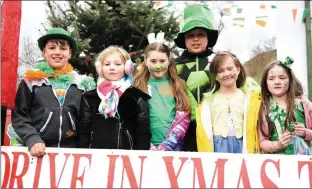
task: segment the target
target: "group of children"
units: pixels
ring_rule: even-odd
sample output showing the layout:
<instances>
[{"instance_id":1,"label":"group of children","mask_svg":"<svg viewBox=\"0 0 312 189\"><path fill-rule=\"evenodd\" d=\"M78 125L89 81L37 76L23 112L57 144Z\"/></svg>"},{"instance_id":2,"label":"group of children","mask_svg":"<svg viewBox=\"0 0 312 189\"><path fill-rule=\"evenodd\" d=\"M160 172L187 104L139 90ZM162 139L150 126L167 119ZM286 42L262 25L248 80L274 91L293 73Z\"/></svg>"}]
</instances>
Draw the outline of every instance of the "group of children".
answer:
<instances>
[{"instance_id":1,"label":"group of children","mask_svg":"<svg viewBox=\"0 0 312 189\"><path fill-rule=\"evenodd\" d=\"M37 41L46 61L37 65L26 73L17 90L16 107L12 112L12 126L22 144L28 147L31 155L40 156L45 155L45 147L116 149L164 151L189 151L239 153L258 153L309 154L308 149L312 140L312 103L303 97L302 87L290 68L293 60L277 61L270 64L265 69L259 90L250 87L244 68L237 57L232 53L223 51L215 52L211 50L218 38L218 31L212 23L213 18L211 10L205 5L195 4L184 8L184 26L174 41L178 47L185 49L181 56L172 61L168 46L159 41L150 43L145 49L144 61L132 79L134 67L129 54L121 47L111 46L103 50L99 55L95 63L98 76L96 82L88 76L77 74L68 62L69 58L77 52L77 42L62 28L53 28ZM307 152L299 153L294 146L299 142Z\"/></svg>"}]
</instances>

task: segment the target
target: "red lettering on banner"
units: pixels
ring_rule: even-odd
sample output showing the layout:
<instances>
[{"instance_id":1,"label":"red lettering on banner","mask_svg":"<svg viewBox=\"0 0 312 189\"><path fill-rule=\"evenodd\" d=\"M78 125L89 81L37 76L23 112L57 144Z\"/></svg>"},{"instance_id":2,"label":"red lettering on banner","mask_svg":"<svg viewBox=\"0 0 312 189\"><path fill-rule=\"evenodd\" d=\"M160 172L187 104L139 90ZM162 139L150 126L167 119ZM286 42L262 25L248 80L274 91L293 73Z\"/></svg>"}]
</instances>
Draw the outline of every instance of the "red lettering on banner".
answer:
<instances>
[{"instance_id":1,"label":"red lettering on banner","mask_svg":"<svg viewBox=\"0 0 312 189\"><path fill-rule=\"evenodd\" d=\"M56 184L56 178L55 163L55 159L56 155L60 154L58 153L48 153L48 154L50 161L50 187L53 188L58 188L59 184L63 174L65 166L67 162L68 158L71 155L68 153L64 153L64 154L66 157L60 176L58 180L57 185ZM59 161L58 163L60 163Z\"/></svg>"},{"instance_id":2,"label":"red lettering on banner","mask_svg":"<svg viewBox=\"0 0 312 189\"><path fill-rule=\"evenodd\" d=\"M195 174L197 173L197 176L200 189L201 188L206 188L205 178L202 164L201 158L191 158L191 160L192 160L194 164L193 179L193 188L195 188ZM195 172L196 170L196 173Z\"/></svg>"},{"instance_id":3,"label":"red lettering on banner","mask_svg":"<svg viewBox=\"0 0 312 189\"><path fill-rule=\"evenodd\" d=\"M251 188L250 182L248 174L248 171L246 167L245 159L243 158L241 169L240 174L238 180L237 189L239 186L241 181L242 181L244 188Z\"/></svg>"},{"instance_id":4,"label":"red lettering on banner","mask_svg":"<svg viewBox=\"0 0 312 189\"><path fill-rule=\"evenodd\" d=\"M130 186L132 188L141 188L142 178L143 172L143 168L144 160L145 160L147 156L139 156L139 157L141 160L140 179L140 181L139 186L136 180L131 162L128 155L121 155L121 158L123 162L123 170L121 184L121 189L123 186L123 181L125 171L129 180ZM107 188L113 188L114 177L115 171L115 167L116 159L120 156L118 155L106 155L108 156L110 160L109 167L108 179L107 184Z\"/></svg>"},{"instance_id":5,"label":"red lettering on banner","mask_svg":"<svg viewBox=\"0 0 312 189\"><path fill-rule=\"evenodd\" d=\"M115 165L116 159L120 156L118 155L108 155L106 156L110 159L109 162L109 169L108 173L107 188L113 188L114 175L115 171Z\"/></svg>"},{"instance_id":6,"label":"red lettering on banner","mask_svg":"<svg viewBox=\"0 0 312 189\"><path fill-rule=\"evenodd\" d=\"M13 156L12 170L11 173L9 185L9 188L13 188L15 180L17 181L17 188L23 188L23 182L22 178L26 173L28 171L29 163L29 155L27 153L23 152L12 152ZM16 174L17 170L17 166L19 161L19 156L22 156L20 155L24 156L24 162L22 170L20 174L18 175Z\"/></svg>"},{"instance_id":7,"label":"red lettering on banner","mask_svg":"<svg viewBox=\"0 0 312 189\"><path fill-rule=\"evenodd\" d=\"M299 178L300 180L301 171L302 167L306 165L308 165L309 183L311 189L312 187L312 162L310 161L298 161L298 172Z\"/></svg>"},{"instance_id":8,"label":"red lettering on banner","mask_svg":"<svg viewBox=\"0 0 312 189\"><path fill-rule=\"evenodd\" d=\"M269 178L268 177L266 174L265 168L267 163L273 163L273 164L277 169L278 175L280 178L280 160L276 161L270 160L272 159L268 159L264 161L261 167L261 181L264 188L278 188L276 184Z\"/></svg>"},{"instance_id":9,"label":"red lettering on banner","mask_svg":"<svg viewBox=\"0 0 312 189\"><path fill-rule=\"evenodd\" d=\"M2 183L1 189L2 188L7 188L8 180L9 182L10 166L10 159L7 153L3 151L1 151L1 155L5 156L4 157L4 159L1 158L2 161L5 160L5 169L3 178Z\"/></svg>"},{"instance_id":10,"label":"red lettering on banner","mask_svg":"<svg viewBox=\"0 0 312 189\"><path fill-rule=\"evenodd\" d=\"M166 156L168 157L163 157L163 159L165 162L166 167L169 178L170 184L171 184L171 188L179 188L178 182L177 180L181 171L182 168L185 162L188 158L186 157L180 157L178 158L182 161L178 171L176 175L175 173L172 161L173 161L173 157L171 156Z\"/></svg>"},{"instance_id":11,"label":"red lettering on banner","mask_svg":"<svg viewBox=\"0 0 312 189\"><path fill-rule=\"evenodd\" d=\"M141 188L142 179L143 167L144 160L145 160L147 156L139 156L139 157L141 160L140 180L140 182L139 187L134 174L132 165L128 155L121 155L121 157L123 161L123 174L121 184L121 188L123 188L123 184L124 172L126 171L129 181L131 188L137 188Z\"/></svg>"},{"instance_id":12,"label":"red lettering on banner","mask_svg":"<svg viewBox=\"0 0 312 189\"><path fill-rule=\"evenodd\" d=\"M71 181L71 185L70 188L76 188L76 184L78 180L81 182L81 188L83 188L83 182L85 170L85 166L83 169L82 175L78 176L78 171L80 160L81 157L85 157L88 158L89 162L89 165L91 165L91 162L92 154L72 154L74 158L73 172Z\"/></svg>"},{"instance_id":13,"label":"red lettering on banner","mask_svg":"<svg viewBox=\"0 0 312 189\"><path fill-rule=\"evenodd\" d=\"M36 168L34 178L33 188L38 188L39 181L40 179L42 163L42 159L43 159L42 157L38 157L37 160Z\"/></svg>"},{"instance_id":14,"label":"red lettering on banner","mask_svg":"<svg viewBox=\"0 0 312 189\"><path fill-rule=\"evenodd\" d=\"M216 163L216 164L213 177L212 180L210 188L212 188L213 185L215 180L216 172L218 172L218 179L217 188L224 188L224 171L225 163L229 160L227 159L218 159Z\"/></svg>"}]
</instances>

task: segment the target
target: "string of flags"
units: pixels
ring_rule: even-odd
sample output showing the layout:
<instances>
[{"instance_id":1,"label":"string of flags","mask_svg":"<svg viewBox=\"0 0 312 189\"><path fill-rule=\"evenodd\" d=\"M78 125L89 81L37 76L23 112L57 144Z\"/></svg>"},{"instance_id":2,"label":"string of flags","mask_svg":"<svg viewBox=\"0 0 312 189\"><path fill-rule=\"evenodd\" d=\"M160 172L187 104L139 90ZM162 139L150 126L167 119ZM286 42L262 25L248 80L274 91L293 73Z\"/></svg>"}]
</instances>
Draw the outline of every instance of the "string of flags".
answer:
<instances>
[{"instance_id":1,"label":"string of flags","mask_svg":"<svg viewBox=\"0 0 312 189\"><path fill-rule=\"evenodd\" d=\"M233 26L239 26L243 28L244 26L243 21L244 23L245 19L244 17L239 17L239 14L242 13L243 9L241 8L224 8L223 11L225 16L229 16L233 14L231 13L236 13L236 17L233 17ZM297 22L300 16L300 21L304 23L310 11L310 9L306 8L302 10L296 8L291 10L292 12L292 17L294 22ZM256 16L255 23L260 26L263 27L265 27L268 19L268 16L267 15L263 15L261 16ZM278 8L274 5L271 6L272 10ZM265 6L261 4L260 9L265 9ZM301 13L302 13L302 15L298 15ZM311 17L310 19L312 19Z\"/></svg>"},{"instance_id":2,"label":"string of flags","mask_svg":"<svg viewBox=\"0 0 312 189\"><path fill-rule=\"evenodd\" d=\"M243 9L241 8L228 8L230 7L222 9L225 16L229 16L233 13L239 14L243 12ZM262 16L256 16L255 23L260 26L263 27L265 27L267 23L268 16L264 15ZM233 26L238 26L243 28L245 19L244 17L233 17ZM310 9L308 8L304 8L306 9L303 9L301 17L301 22L305 22L305 20L307 17L310 11ZM297 20L298 12L302 12L297 10L300 10L296 8L297 9L292 9L292 13L293 21L296 22ZM263 4L261 4L259 8L262 10L268 9L269 8L273 9L277 9L277 7L276 5L272 5L269 7L267 7ZM310 19L312 19L311 17Z\"/></svg>"},{"instance_id":3,"label":"string of flags","mask_svg":"<svg viewBox=\"0 0 312 189\"><path fill-rule=\"evenodd\" d=\"M226 16L232 16L233 18L233 26L238 26L244 28L245 21L245 17L241 15L240 14L244 12L243 8L235 7L227 7L222 10L223 15ZM256 24L262 27L266 27L268 19L268 17L264 11L265 10L273 10L279 8L275 5L269 5L261 4L259 7L260 11L262 15L256 16L255 20L255 24ZM305 22L310 11L310 8L300 9L295 8L291 10L293 21L296 22L300 20L300 22ZM164 0L160 1L155 1L153 0L156 9L161 8L166 8L173 6L173 0L169 0L165 1ZM202 3L199 1L192 1L192 5L194 3ZM185 2L185 6L190 5L190 0L189 2Z\"/></svg>"}]
</instances>

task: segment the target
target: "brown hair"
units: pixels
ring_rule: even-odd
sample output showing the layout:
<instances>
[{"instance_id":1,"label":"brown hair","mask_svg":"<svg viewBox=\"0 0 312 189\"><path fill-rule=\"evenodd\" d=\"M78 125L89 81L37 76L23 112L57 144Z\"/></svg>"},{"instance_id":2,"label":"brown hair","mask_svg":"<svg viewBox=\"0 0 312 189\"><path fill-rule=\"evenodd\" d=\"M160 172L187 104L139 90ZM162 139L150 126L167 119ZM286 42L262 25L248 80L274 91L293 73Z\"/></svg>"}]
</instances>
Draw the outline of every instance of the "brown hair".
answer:
<instances>
[{"instance_id":1,"label":"brown hair","mask_svg":"<svg viewBox=\"0 0 312 189\"><path fill-rule=\"evenodd\" d=\"M264 124L263 116L268 117L270 104L270 97L273 95L268 91L267 80L268 74L271 69L276 66L280 66L284 69L287 74L289 78L289 86L286 99L287 99L287 109L286 114L285 129L287 129L289 124L290 123L294 121L294 114L295 98L300 96L303 94L303 90L302 86L300 82L293 73L291 69L282 65L279 61L275 61L266 66L261 80L261 96L262 98L259 112L259 116L258 126L263 136L268 137L270 137L272 132L274 128L273 125L269 119L267 118L268 128L268 133L265 133L264 128L262 127Z\"/></svg>"},{"instance_id":2,"label":"brown hair","mask_svg":"<svg viewBox=\"0 0 312 189\"><path fill-rule=\"evenodd\" d=\"M179 110L190 110L190 104L189 99L187 94L187 90L185 81L183 80L178 76L175 64L170 58L170 53L169 48L165 45L161 43L150 43L146 48L144 54L146 60L146 56L147 58L150 51L155 51L164 53L168 56L169 60L168 75L170 86L172 87L174 96L176 101L176 109ZM146 93L148 92L148 79L150 78L150 74L147 67L144 62L140 65L140 70L135 74L134 79L133 86L138 88Z\"/></svg>"},{"instance_id":3,"label":"brown hair","mask_svg":"<svg viewBox=\"0 0 312 189\"><path fill-rule=\"evenodd\" d=\"M236 84L237 88L241 88L245 83L246 79L246 75L245 70L243 66L237 57L233 54L229 52L224 51L224 52L217 52L211 63L209 69L211 84L211 90L213 90L213 93L220 89L220 84L216 79L216 75L217 77L218 70L221 64L229 58L232 58L234 61L236 67L240 69L240 72L236 81Z\"/></svg>"},{"instance_id":4,"label":"brown hair","mask_svg":"<svg viewBox=\"0 0 312 189\"><path fill-rule=\"evenodd\" d=\"M48 42L50 42L58 45L62 47L68 46L68 48L69 46L71 50L72 48L67 40L61 39L49 39L51 40L47 40L43 46L43 50L45 48Z\"/></svg>"}]
</instances>

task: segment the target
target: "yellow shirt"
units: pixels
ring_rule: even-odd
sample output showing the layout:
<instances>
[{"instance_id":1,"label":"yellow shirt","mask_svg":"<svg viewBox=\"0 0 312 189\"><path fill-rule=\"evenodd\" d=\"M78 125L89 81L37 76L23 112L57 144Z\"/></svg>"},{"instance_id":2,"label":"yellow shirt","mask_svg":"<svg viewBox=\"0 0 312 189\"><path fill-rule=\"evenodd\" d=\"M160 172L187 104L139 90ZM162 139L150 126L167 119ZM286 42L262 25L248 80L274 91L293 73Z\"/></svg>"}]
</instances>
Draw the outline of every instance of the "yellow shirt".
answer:
<instances>
[{"instance_id":1,"label":"yellow shirt","mask_svg":"<svg viewBox=\"0 0 312 189\"><path fill-rule=\"evenodd\" d=\"M240 139L243 135L244 115L244 100L245 96L243 92L239 88L235 94L228 96L224 95L217 91L211 103L212 124L213 132L213 136L221 136L225 137L230 136L235 136Z\"/></svg>"}]
</instances>

